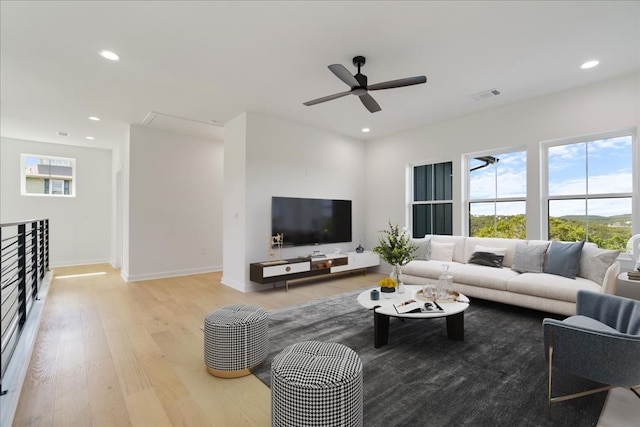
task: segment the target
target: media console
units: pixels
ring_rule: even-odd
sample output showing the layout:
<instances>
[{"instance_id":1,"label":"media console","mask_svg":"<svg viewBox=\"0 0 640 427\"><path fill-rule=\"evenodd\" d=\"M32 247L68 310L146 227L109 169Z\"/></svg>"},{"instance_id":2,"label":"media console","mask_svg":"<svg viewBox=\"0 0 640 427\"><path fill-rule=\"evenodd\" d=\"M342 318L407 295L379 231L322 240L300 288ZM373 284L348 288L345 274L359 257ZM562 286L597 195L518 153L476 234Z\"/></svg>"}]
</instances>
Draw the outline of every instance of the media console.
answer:
<instances>
[{"instance_id":1,"label":"media console","mask_svg":"<svg viewBox=\"0 0 640 427\"><path fill-rule=\"evenodd\" d=\"M327 254L321 257L297 258L275 261L269 261L254 263L250 264L250 280L257 283L264 284L274 284L278 282L285 282L285 291L288 291L289 281L311 277L360 270L364 270L366 275L366 268L380 265L380 260L379 255L370 251L366 251L362 253L350 252L335 254Z\"/></svg>"}]
</instances>

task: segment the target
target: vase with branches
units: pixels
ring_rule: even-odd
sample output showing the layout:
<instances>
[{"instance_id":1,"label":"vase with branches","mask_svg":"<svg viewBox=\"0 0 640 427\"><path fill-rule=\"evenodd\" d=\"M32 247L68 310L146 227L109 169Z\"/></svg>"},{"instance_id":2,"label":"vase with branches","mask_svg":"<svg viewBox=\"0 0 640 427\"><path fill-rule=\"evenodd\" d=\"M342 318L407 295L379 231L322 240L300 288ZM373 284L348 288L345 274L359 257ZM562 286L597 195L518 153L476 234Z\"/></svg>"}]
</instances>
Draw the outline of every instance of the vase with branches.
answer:
<instances>
[{"instance_id":1,"label":"vase with branches","mask_svg":"<svg viewBox=\"0 0 640 427\"><path fill-rule=\"evenodd\" d=\"M379 255L383 260L392 266L393 270L392 275L398 284L398 292L401 293L404 291L404 287L401 276L401 268L415 258L414 252L419 248L412 243L406 229L401 230L397 224L393 224L389 220L389 229L380 231L378 245L371 250Z\"/></svg>"}]
</instances>

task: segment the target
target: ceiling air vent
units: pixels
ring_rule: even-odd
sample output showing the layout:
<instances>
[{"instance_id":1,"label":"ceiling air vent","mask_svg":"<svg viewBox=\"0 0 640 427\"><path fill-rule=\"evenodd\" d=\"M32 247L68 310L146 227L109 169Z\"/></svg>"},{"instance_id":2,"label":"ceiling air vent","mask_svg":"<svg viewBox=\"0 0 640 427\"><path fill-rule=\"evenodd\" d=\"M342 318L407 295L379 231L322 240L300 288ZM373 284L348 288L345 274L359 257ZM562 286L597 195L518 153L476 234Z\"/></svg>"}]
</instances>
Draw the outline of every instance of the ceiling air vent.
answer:
<instances>
[{"instance_id":1,"label":"ceiling air vent","mask_svg":"<svg viewBox=\"0 0 640 427\"><path fill-rule=\"evenodd\" d=\"M151 111L146 116L142 121L142 124L155 128L183 133L206 138L220 140L224 140L224 127L210 123L193 120Z\"/></svg>"},{"instance_id":2,"label":"ceiling air vent","mask_svg":"<svg viewBox=\"0 0 640 427\"><path fill-rule=\"evenodd\" d=\"M493 89L485 91L472 95L470 97L476 101L480 101L488 98L493 97L500 95L500 92L496 89Z\"/></svg>"}]
</instances>

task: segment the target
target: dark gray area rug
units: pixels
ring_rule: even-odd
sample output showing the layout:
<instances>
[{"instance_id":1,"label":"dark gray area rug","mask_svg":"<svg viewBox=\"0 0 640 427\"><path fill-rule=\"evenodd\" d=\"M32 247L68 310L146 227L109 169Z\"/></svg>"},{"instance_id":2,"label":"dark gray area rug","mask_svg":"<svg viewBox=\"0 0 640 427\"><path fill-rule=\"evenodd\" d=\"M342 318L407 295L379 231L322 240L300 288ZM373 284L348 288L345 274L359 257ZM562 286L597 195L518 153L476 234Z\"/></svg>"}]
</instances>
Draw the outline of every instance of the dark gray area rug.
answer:
<instances>
[{"instance_id":1,"label":"dark gray area rug","mask_svg":"<svg viewBox=\"0 0 640 427\"><path fill-rule=\"evenodd\" d=\"M357 291L312 301L301 305L269 312L270 353L267 360L253 371L264 384L270 385L270 368L272 359L286 346L297 342L312 340L343 343L353 349L363 361L364 399L364 426L596 426L607 393L601 393L552 405L551 421L546 418L546 367L542 334L542 318L547 317L561 318L554 315L476 299L465 313L465 341L455 341L447 339L445 319L391 319L388 345L377 350L373 345L373 313L361 307L356 301ZM590 382L556 370L554 374L554 395L581 391L594 385Z\"/></svg>"}]
</instances>

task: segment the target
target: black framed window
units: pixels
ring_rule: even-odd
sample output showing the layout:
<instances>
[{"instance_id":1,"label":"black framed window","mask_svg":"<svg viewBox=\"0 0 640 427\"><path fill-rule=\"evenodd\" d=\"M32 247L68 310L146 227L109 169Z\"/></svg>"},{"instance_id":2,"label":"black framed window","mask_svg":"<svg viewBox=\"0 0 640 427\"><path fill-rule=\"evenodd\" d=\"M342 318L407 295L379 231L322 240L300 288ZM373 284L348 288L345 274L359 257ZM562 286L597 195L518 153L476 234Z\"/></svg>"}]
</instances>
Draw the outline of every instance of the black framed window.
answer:
<instances>
[{"instance_id":1,"label":"black framed window","mask_svg":"<svg viewBox=\"0 0 640 427\"><path fill-rule=\"evenodd\" d=\"M412 236L418 238L428 234L453 235L452 224L452 162L439 163L414 166L413 171L412 229Z\"/></svg>"}]
</instances>

